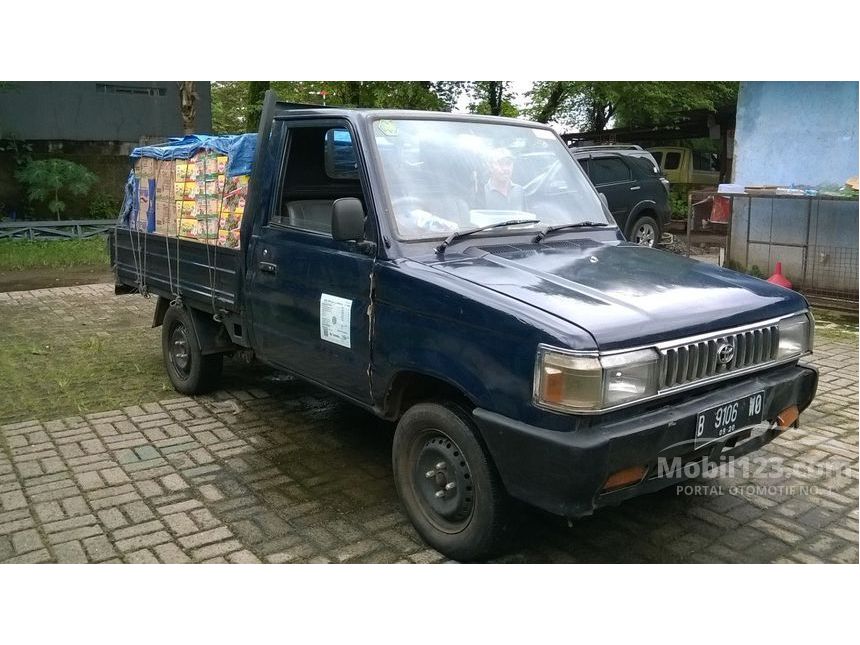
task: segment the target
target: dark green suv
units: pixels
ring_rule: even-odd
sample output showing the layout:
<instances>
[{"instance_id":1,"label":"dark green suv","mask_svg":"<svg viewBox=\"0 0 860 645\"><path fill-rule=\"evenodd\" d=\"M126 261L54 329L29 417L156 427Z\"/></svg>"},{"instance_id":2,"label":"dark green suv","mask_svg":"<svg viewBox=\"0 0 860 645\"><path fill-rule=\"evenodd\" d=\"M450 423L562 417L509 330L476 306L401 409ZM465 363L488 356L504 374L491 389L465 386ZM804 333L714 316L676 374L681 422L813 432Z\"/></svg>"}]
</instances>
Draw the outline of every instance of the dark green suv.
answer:
<instances>
[{"instance_id":1,"label":"dark green suv","mask_svg":"<svg viewBox=\"0 0 860 645\"><path fill-rule=\"evenodd\" d=\"M671 214L669 203L669 183L661 174L659 168L648 153L637 146L593 146L584 148L572 148L571 153L580 164L598 191L605 196L614 219L629 241L652 247L659 243Z\"/></svg>"}]
</instances>

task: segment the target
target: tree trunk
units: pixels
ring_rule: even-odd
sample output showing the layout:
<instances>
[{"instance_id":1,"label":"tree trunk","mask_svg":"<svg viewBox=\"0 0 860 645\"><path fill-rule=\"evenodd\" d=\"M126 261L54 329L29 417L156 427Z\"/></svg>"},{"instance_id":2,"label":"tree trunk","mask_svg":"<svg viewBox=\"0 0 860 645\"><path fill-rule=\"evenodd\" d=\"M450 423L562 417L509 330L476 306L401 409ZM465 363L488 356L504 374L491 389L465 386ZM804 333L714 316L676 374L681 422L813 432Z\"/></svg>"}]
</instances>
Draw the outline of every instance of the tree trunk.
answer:
<instances>
[{"instance_id":1,"label":"tree trunk","mask_svg":"<svg viewBox=\"0 0 860 645\"><path fill-rule=\"evenodd\" d=\"M193 81L179 81L180 107L183 125L183 134L188 135L193 134L195 129L195 122L197 107L197 101L199 96L195 89L195 85Z\"/></svg>"},{"instance_id":2,"label":"tree trunk","mask_svg":"<svg viewBox=\"0 0 860 645\"><path fill-rule=\"evenodd\" d=\"M257 132L259 128L259 123L262 113L263 103L266 91L270 88L270 81L249 81L247 103L248 109L245 122L245 130L248 132Z\"/></svg>"},{"instance_id":3,"label":"tree trunk","mask_svg":"<svg viewBox=\"0 0 860 645\"><path fill-rule=\"evenodd\" d=\"M546 123L554 117L565 97L566 91L564 82L554 82L544 105L536 115L537 122Z\"/></svg>"},{"instance_id":4,"label":"tree trunk","mask_svg":"<svg viewBox=\"0 0 860 645\"><path fill-rule=\"evenodd\" d=\"M488 94L487 98L489 107L490 114L497 116L501 115L502 107L502 98L504 86L504 81L488 81Z\"/></svg>"}]
</instances>

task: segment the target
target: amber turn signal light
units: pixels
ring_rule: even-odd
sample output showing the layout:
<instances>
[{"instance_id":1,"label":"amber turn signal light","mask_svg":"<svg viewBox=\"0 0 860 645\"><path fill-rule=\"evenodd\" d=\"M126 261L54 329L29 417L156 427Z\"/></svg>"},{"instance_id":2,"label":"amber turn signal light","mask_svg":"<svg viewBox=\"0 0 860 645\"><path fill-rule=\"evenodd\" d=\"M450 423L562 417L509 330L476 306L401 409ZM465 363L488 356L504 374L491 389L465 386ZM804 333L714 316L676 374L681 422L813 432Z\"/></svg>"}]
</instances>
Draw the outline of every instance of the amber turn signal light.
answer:
<instances>
[{"instance_id":1,"label":"amber turn signal light","mask_svg":"<svg viewBox=\"0 0 860 645\"><path fill-rule=\"evenodd\" d=\"M796 405L792 405L779 413L776 418L777 425L783 428L788 428L799 418L799 411Z\"/></svg>"},{"instance_id":2,"label":"amber turn signal light","mask_svg":"<svg viewBox=\"0 0 860 645\"><path fill-rule=\"evenodd\" d=\"M646 466L633 466L616 472L609 476L606 481L603 488L603 492L611 491L639 483L645 475L647 471Z\"/></svg>"}]
</instances>

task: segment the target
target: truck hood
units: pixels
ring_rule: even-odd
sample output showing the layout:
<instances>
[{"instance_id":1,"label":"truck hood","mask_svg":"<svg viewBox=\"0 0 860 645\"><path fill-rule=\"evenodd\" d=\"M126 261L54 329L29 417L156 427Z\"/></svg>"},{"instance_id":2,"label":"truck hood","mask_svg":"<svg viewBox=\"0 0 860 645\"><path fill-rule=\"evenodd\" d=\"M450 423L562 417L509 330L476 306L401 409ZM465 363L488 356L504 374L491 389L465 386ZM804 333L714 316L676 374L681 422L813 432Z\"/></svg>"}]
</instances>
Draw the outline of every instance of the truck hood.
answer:
<instances>
[{"instance_id":1,"label":"truck hood","mask_svg":"<svg viewBox=\"0 0 860 645\"><path fill-rule=\"evenodd\" d=\"M580 327L592 335L600 349L607 350L680 338L757 322L800 311L807 307L805 300L797 293L752 277L668 252L624 243L608 243L589 240L564 240L539 244L505 245L468 248L463 254L435 264L437 269L531 305Z\"/></svg>"}]
</instances>

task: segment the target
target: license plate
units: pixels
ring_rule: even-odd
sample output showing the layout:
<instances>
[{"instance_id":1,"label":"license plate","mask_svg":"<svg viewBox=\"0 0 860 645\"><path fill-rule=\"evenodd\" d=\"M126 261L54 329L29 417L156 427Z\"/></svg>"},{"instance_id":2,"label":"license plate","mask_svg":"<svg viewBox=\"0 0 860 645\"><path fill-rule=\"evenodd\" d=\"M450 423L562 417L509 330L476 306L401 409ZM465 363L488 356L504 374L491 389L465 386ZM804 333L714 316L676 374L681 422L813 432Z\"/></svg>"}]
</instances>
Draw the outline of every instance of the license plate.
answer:
<instances>
[{"instance_id":1,"label":"license plate","mask_svg":"<svg viewBox=\"0 0 860 645\"><path fill-rule=\"evenodd\" d=\"M703 411L697 415L694 440L694 448L696 449L718 440L722 440L739 431L761 423L764 397L764 392L760 391Z\"/></svg>"}]
</instances>

